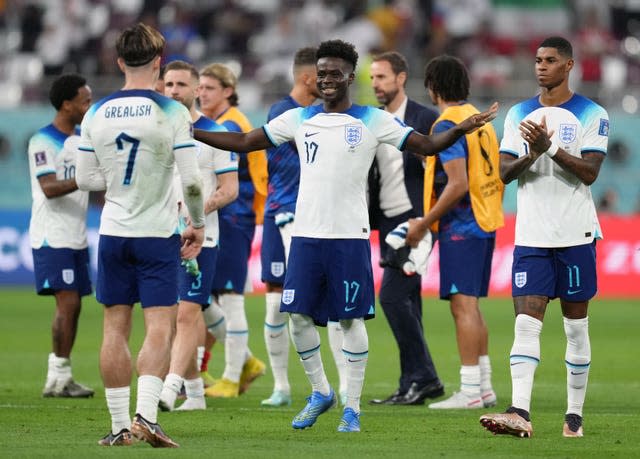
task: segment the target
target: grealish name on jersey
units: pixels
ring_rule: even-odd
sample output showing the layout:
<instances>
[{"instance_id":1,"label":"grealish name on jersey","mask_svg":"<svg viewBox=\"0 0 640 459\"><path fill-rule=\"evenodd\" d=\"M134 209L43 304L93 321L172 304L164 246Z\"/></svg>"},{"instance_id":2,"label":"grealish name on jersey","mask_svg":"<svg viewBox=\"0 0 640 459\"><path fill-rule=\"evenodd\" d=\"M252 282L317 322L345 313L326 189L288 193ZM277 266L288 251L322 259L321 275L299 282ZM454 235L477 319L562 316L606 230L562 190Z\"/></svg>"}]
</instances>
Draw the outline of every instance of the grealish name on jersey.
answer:
<instances>
[{"instance_id":1,"label":"grealish name on jersey","mask_svg":"<svg viewBox=\"0 0 640 459\"><path fill-rule=\"evenodd\" d=\"M150 116L152 112L152 108L151 104L144 104L142 105L135 105L115 106L109 107L105 109L104 114L105 118L116 118L139 117Z\"/></svg>"}]
</instances>

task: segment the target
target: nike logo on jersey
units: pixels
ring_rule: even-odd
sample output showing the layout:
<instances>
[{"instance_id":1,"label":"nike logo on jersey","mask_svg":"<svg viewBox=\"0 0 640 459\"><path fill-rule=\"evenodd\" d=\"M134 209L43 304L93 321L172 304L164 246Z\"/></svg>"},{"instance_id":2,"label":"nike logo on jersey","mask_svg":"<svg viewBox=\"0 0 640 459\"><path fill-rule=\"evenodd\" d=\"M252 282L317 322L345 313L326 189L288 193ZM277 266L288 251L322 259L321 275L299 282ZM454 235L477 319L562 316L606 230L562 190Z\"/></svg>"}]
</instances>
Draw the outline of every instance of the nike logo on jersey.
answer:
<instances>
[{"instance_id":1,"label":"nike logo on jersey","mask_svg":"<svg viewBox=\"0 0 640 459\"><path fill-rule=\"evenodd\" d=\"M355 307L357 306L350 306L352 307L346 306L344 309L345 312L349 312L357 308Z\"/></svg>"},{"instance_id":2,"label":"nike logo on jersey","mask_svg":"<svg viewBox=\"0 0 640 459\"><path fill-rule=\"evenodd\" d=\"M306 132L305 134L305 138L307 138L315 135L319 133L319 131L315 132L311 132L313 133Z\"/></svg>"},{"instance_id":3,"label":"nike logo on jersey","mask_svg":"<svg viewBox=\"0 0 640 459\"><path fill-rule=\"evenodd\" d=\"M582 289L578 289L580 290L567 290L567 294L569 295L573 295L582 291Z\"/></svg>"}]
</instances>

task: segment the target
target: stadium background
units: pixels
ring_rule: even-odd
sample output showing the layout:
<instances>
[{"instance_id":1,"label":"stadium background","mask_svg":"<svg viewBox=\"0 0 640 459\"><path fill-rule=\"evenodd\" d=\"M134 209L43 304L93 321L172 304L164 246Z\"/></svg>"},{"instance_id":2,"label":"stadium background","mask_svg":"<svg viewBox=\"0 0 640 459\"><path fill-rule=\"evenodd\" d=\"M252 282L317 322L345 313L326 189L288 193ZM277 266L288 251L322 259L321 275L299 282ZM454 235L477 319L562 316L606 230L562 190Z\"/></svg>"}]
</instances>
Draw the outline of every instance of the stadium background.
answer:
<instances>
[{"instance_id":1,"label":"stadium background","mask_svg":"<svg viewBox=\"0 0 640 459\"><path fill-rule=\"evenodd\" d=\"M506 110L517 100L538 92L533 76L534 50L542 37L558 33L572 40L577 63L571 87L607 107L611 120L609 154L599 178L592 188L600 213L606 239L599 244L600 294L607 296L640 297L640 171L639 105L640 95L640 1L540 0L533 2L510 0L353 0L349 1L255 0L212 0L207 2L148 0L46 0L34 1L0 0L0 286L32 284L32 263L27 231L31 200L26 145L34 131L50 122L54 113L46 98L51 79L62 72L77 71L87 76L96 100L119 87L122 80L115 63L113 45L117 31L138 20L157 26L168 40L164 61L181 58L200 66L213 61L228 63L240 74L240 107L257 127L265 121L268 106L289 91L291 58L296 49L329 38L341 38L355 43L360 54L359 72L353 95L356 102L375 104L366 71L371 53L396 48L408 57L412 73L407 88L409 96L428 105L420 74L429 57L445 52L459 56L468 64L472 78L472 101L482 107L497 99L501 104L501 115L495 123L499 135ZM499 231L491 284L492 294L508 295L516 186L508 185L504 203L508 215L506 227ZM251 262L252 287L261 291L258 254L260 234L258 230ZM424 280L425 293L437 292L437 251ZM90 212L91 244L96 247L99 208L95 205ZM374 242L374 267L378 251Z\"/></svg>"}]
</instances>

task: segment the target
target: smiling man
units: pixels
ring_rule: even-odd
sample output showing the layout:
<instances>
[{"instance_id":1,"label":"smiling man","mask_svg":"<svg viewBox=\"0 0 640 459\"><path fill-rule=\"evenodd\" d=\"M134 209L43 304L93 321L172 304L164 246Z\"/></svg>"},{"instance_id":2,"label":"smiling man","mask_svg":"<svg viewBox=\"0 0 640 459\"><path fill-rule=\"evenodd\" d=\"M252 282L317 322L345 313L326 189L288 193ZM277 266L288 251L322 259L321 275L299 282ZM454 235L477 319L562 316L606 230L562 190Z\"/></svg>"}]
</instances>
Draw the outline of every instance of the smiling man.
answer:
<instances>
[{"instance_id":1,"label":"smiling man","mask_svg":"<svg viewBox=\"0 0 640 459\"><path fill-rule=\"evenodd\" d=\"M289 313L293 341L312 388L308 403L293 419L292 428L301 429L312 426L320 415L336 404L336 396L325 375L320 354L320 337L315 325L326 326L328 320L339 321L344 334L343 351L347 358L347 401L338 428L339 432L356 432L360 430L360 400L368 354L368 339L364 321L374 316L374 291L369 242L369 224L366 197L366 187L368 172L379 144L387 143L401 150L407 148L425 155L432 155L451 144L464 133L476 129L495 117L497 103L488 111L468 118L448 131L432 136L422 136L387 112L376 108L352 104L349 93L358 57L353 44L331 39L320 44L317 53L317 85L324 104L288 110L261 128L247 133L212 133L196 130L194 135L198 140L219 148L242 152L278 145L291 140L295 140L300 160L300 181L292 239L283 291L281 311Z\"/></svg>"}]
</instances>

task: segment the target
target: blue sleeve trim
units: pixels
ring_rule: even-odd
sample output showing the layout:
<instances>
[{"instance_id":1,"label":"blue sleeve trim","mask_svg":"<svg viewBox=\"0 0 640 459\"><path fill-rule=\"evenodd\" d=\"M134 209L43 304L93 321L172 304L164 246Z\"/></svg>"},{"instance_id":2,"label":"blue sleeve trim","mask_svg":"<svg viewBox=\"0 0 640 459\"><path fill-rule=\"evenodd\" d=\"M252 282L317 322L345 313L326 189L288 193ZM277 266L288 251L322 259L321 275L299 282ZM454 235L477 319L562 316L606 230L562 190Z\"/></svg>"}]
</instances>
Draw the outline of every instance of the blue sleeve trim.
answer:
<instances>
[{"instance_id":1,"label":"blue sleeve trim","mask_svg":"<svg viewBox=\"0 0 640 459\"><path fill-rule=\"evenodd\" d=\"M175 150L185 148L189 148L197 146L193 143L188 143L186 144L179 144L174 146L173 149Z\"/></svg>"},{"instance_id":2,"label":"blue sleeve trim","mask_svg":"<svg viewBox=\"0 0 640 459\"><path fill-rule=\"evenodd\" d=\"M265 125L263 126L262 127L263 131L267 137L269 141L273 146L273 147L277 147L279 146L273 139L269 133L266 127L266 125Z\"/></svg>"},{"instance_id":3,"label":"blue sleeve trim","mask_svg":"<svg viewBox=\"0 0 640 459\"><path fill-rule=\"evenodd\" d=\"M235 167L233 168L226 168L218 170L215 170L216 175L220 175L226 173L233 172L237 172L239 168Z\"/></svg>"},{"instance_id":4,"label":"blue sleeve trim","mask_svg":"<svg viewBox=\"0 0 640 459\"><path fill-rule=\"evenodd\" d=\"M78 150L81 151L85 152L94 153L95 151L95 149L87 147L78 147Z\"/></svg>"},{"instance_id":5,"label":"blue sleeve trim","mask_svg":"<svg viewBox=\"0 0 640 459\"><path fill-rule=\"evenodd\" d=\"M593 153L602 154L606 156L607 154L607 152L606 151L602 149L598 149L593 147L589 147L587 148L581 149L581 154L583 155L589 153Z\"/></svg>"},{"instance_id":6,"label":"blue sleeve trim","mask_svg":"<svg viewBox=\"0 0 640 459\"><path fill-rule=\"evenodd\" d=\"M409 136L414 130L412 127L405 135L400 144L398 147L398 150L403 151L406 147L406 143Z\"/></svg>"},{"instance_id":7,"label":"blue sleeve trim","mask_svg":"<svg viewBox=\"0 0 640 459\"><path fill-rule=\"evenodd\" d=\"M46 171L43 171L37 174L36 173L36 178L39 178L48 175L54 174L56 173L55 170L50 170Z\"/></svg>"},{"instance_id":8,"label":"blue sleeve trim","mask_svg":"<svg viewBox=\"0 0 640 459\"><path fill-rule=\"evenodd\" d=\"M499 153L502 154L507 154L516 158L520 157L519 156L518 153L510 150L500 150Z\"/></svg>"}]
</instances>

